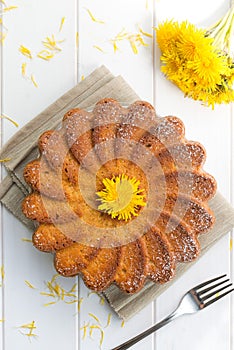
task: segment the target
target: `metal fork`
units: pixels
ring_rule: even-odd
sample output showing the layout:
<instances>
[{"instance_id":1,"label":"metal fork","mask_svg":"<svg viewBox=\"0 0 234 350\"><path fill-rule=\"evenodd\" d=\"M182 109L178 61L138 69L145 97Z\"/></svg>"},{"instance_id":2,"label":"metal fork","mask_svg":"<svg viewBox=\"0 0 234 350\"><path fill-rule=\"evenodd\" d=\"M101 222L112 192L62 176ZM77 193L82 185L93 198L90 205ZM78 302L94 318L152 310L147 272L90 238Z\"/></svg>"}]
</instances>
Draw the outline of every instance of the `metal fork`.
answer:
<instances>
[{"instance_id":1,"label":"metal fork","mask_svg":"<svg viewBox=\"0 0 234 350\"><path fill-rule=\"evenodd\" d=\"M221 280L222 279L228 275L225 274L202 283L194 287L187 292L182 298L176 310L160 322L131 339L112 349L113 350L125 350L129 348L138 342L160 328L164 326L176 318L185 314L191 314L201 310L210 305L216 301L220 299L234 290L234 288L230 288L232 284L229 279ZM219 283L213 283L219 280Z\"/></svg>"}]
</instances>

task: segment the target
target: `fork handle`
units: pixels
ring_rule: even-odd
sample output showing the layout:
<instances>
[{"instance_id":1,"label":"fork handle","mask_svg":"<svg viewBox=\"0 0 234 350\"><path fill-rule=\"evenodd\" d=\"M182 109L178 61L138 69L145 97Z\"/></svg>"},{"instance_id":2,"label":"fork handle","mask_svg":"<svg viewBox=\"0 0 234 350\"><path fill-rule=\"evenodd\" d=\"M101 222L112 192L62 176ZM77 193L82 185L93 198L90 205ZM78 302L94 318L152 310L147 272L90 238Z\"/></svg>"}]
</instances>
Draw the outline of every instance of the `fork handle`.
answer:
<instances>
[{"instance_id":1,"label":"fork handle","mask_svg":"<svg viewBox=\"0 0 234 350\"><path fill-rule=\"evenodd\" d=\"M164 326L169 323L180 315L179 312L178 314L176 309L175 311L168 316L164 319L158 323L129 340L110 350L125 350L129 348L146 337Z\"/></svg>"}]
</instances>

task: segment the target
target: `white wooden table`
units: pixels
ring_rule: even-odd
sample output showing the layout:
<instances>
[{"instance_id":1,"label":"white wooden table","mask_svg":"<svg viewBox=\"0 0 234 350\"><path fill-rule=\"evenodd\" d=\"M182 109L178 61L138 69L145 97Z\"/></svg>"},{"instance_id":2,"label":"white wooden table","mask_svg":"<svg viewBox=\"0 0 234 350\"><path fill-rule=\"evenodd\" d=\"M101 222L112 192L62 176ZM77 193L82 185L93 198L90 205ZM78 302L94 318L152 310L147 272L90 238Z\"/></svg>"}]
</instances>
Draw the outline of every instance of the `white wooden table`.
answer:
<instances>
[{"instance_id":1,"label":"white wooden table","mask_svg":"<svg viewBox=\"0 0 234 350\"><path fill-rule=\"evenodd\" d=\"M8 6L14 5L19 7L4 14L4 24L8 29L7 39L1 49L1 112L14 118L21 127L98 66L104 64L115 74L121 74L132 86L142 98L154 104L160 115L172 114L182 118L185 124L188 138L199 141L206 147L208 156L205 169L216 177L219 190L230 201L234 201L234 118L232 106L218 106L213 110L189 99L185 99L180 91L165 79L160 72L159 51L154 39L144 38L150 47L139 47L139 55L134 55L128 43L120 43L120 50L115 53L109 40L124 28L129 32L138 32L138 24L144 30L153 34L153 27L166 18L180 20L187 19L199 26L209 26L228 10L229 0L198 0L194 1L182 0L122 0L114 1L70 0L66 1L56 0L6 0ZM89 295L81 280L60 278L59 283L68 290L77 280L79 288L77 298L84 298L77 313L77 303L67 304L61 301L49 306L43 305L53 300L39 293L46 290L44 281L50 280L55 273L52 264L52 256L38 252L21 238L30 238L31 233L8 212L3 207L1 212L0 265L4 265L5 275L0 295L0 348L4 350L45 350L49 349L64 350L92 350L99 349L100 331L94 327L91 339L88 334L83 340L83 330L79 330L85 323L98 324L89 313L96 315L104 327L107 321L108 313L112 313L111 324L104 329L105 333L102 349L107 350L141 331L166 315L176 306L182 294L190 287L203 280L226 272L234 281L234 254L230 247L231 234L228 234L201 259L177 282L160 297L122 327L121 322L110 309L107 304L101 305L97 296L93 294ZM234 350L234 298L229 296L200 314L184 317L162 329L156 334L132 348L136 350L186 350ZM37 52L42 50L41 40L54 33L61 42L62 51L48 62L35 57ZM6 142L16 131L15 126L5 119L1 127L2 143ZM19 327L35 320L37 338L22 335L30 331ZM34 75L38 85L37 89L30 80L22 77L20 65L27 61L26 76ZM18 50L20 44L30 48L34 56L32 60L26 58ZM104 21L104 24L92 21L86 9L90 9L96 18ZM60 33L59 31L60 21L65 16L65 23ZM29 288L25 280L34 285L36 289ZM79 44L77 47L76 36L79 32ZM102 47L104 53L93 46Z\"/></svg>"}]
</instances>

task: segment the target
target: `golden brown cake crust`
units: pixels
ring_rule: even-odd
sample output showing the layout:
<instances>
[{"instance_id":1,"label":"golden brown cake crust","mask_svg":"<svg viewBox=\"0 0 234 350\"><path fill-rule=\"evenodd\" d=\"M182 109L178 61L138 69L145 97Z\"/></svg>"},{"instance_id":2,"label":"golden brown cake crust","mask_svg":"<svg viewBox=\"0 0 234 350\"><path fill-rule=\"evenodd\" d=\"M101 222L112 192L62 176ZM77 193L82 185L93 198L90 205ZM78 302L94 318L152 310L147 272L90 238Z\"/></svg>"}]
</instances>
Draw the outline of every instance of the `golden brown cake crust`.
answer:
<instances>
[{"instance_id":1,"label":"golden brown cake crust","mask_svg":"<svg viewBox=\"0 0 234 350\"><path fill-rule=\"evenodd\" d=\"M105 98L97 103L91 113L78 108L68 111L64 116L61 129L45 131L40 137L38 143L41 157L26 165L24 172L25 180L32 190L21 205L24 215L40 224L32 237L34 246L41 251L54 253L54 264L57 271L64 276L73 276L80 273L86 285L92 290L101 291L114 283L127 293L135 293L143 287L146 280L150 279L156 283L165 283L174 277L177 262L188 262L194 260L200 253L199 235L208 232L214 222L214 216L207 203L216 193L216 182L212 176L203 171L202 167L206 157L205 149L200 143L186 140L183 122L175 116L158 118L152 105L144 101L136 101L127 108L122 106L115 99ZM104 190L103 178L112 179L122 174L139 182L138 189L144 192L146 206L138 208L138 216L126 222L112 217L105 212L99 210L96 192Z\"/></svg>"}]
</instances>

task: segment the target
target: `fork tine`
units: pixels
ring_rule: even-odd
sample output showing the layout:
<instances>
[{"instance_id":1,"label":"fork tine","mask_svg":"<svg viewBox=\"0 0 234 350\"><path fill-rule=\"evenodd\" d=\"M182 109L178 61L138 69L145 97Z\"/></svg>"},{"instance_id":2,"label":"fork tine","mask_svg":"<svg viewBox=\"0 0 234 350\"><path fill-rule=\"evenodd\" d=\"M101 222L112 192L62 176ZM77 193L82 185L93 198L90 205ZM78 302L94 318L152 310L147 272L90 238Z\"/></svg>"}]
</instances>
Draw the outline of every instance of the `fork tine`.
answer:
<instances>
[{"instance_id":1,"label":"fork tine","mask_svg":"<svg viewBox=\"0 0 234 350\"><path fill-rule=\"evenodd\" d=\"M219 286L219 285L223 285L222 284L229 281L229 279L225 279L225 280L218 283L214 285L209 286L208 288L202 289L202 290L198 292L198 293L200 297L203 293L204 294L209 291Z\"/></svg>"},{"instance_id":2,"label":"fork tine","mask_svg":"<svg viewBox=\"0 0 234 350\"><path fill-rule=\"evenodd\" d=\"M207 285L220 279L228 275L225 274L223 275L222 275L218 277L212 279L202 283L194 287L193 290L197 290Z\"/></svg>"},{"instance_id":3,"label":"fork tine","mask_svg":"<svg viewBox=\"0 0 234 350\"><path fill-rule=\"evenodd\" d=\"M220 299L226 295L232 292L233 290L234 292L234 288L232 288L232 289L226 292L221 295L217 296L219 297L214 298L206 303L203 304L203 308L206 307L216 301Z\"/></svg>"},{"instance_id":4,"label":"fork tine","mask_svg":"<svg viewBox=\"0 0 234 350\"><path fill-rule=\"evenodd\" d=\"M229 284L217 290L215 290L212 292L208 294L203 297L199 297L203 300L201 301L204 301L208 299L214 295L231 286L232 286L232 283Z\"/></svg>"}]
</instances>

